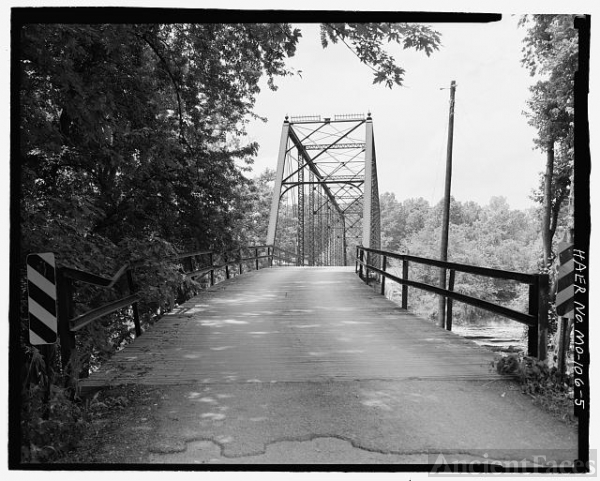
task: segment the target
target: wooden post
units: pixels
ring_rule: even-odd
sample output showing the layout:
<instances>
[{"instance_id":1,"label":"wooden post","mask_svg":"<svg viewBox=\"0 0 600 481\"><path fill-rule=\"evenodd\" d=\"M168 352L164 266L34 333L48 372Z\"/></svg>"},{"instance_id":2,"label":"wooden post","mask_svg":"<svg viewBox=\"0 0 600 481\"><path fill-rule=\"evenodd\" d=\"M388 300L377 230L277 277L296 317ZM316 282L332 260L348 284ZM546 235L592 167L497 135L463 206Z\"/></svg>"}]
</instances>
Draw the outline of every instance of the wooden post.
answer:
<instances>
[{"instance_id":1,"label":"wooden post","mask_svg":"<svg viewBox=\"0 0 600 481\"><path fill-rule=\"evenodd\" d=\"M141 336L141 326L140 322L138 306L138 302L134 302L132 305L133 312L134 322L136 337ZM128 269L127 274L127 279L129 294L135 294L135 286L133 278L132 271Z\"/></svg>"},{"instance_id":2,"label":"wooden post","mask_svg":"<svg viewBox=\"0 0 600 481\"><path fill-rule=\"evenodd\" d=\"M230 277L228 261L227 252L223 253L223 258L225 265L226 280L227 279L231 278Z\"/></svg>"},{"instance_id":3,"label":"wooden post","mask_svg":"<svg viewBox=\"0 0 600 481\"><path fill-rule=\"evenodd\" d=\"M538 305L538 360L545 361L547 357L547 347L548 325L548 297L549 275L545 274L539 274Z\"/></svg>"},{"instance_id":4,"label":"wooden post","mask_svg":"<svg viewBox=\"0 0 600 481\"><path fill-rule=\"evenodd\" d=\"M453 302L452 298L448 297L446 302L447 306L446 321L446 328L448 331L452 331L452 302ZM448 290L452 292L454 288L455 276L455 270L451 269L449 272L449 281Z\"/></svg>"},{"instance_id":5,"label":"wooden post","mask_svg":"<svg viewBox=\"0 0 600 481\"><path fill-rule=\"evenodd\" d=\"M255 248L255 258L256 256L255 262L256 270L259 270L258 248Z\"/></svg>"},{"instance_id":6,"label":"wooden post","mask_svg":"<svg viewBox=\"0 0 600 481\"><path fill-rule=\"evenodd\" d=\"M38 346L38 348L42 354L45 362L46 376L46 386L44 391L43 404L43 411L42 418L47 421L50 417L50 401L52 386L54 383L54 359L56 351L56 347L55 344L46 344Z\"/></svg>"},{"instance_id":7,"label":"wooden post","mask_svg":"<svg viewBox=\"0 0 600 481\"><path fill-rule=\"evenodd\" d=\"M363 266L364 254L364 250L362 249L360 249L359 260L359 278L360 278L364 280L363 275Z\"/></svg>"},{"instance_id":8,"label":"wooden post","mask_svg":"<svg viewBox=\"0 0 600 481\"><path fill-rule=\"evenodd\" d=\"M386 278L385 275L382 274L381 285L381 295L385 295L385 282ZM383 255L382 264L382 271L385 272L386 272L387 262L387 256L385 255Z\"/></svg>"},{"instance_id":9,"label":"wooden post","mask_svg":"<svg viewBox=\"0 0 600 481\"><path fill-rule=\"evenodd\" d=\"M215 281L214 276L214 267L213 256L213 252L210 252L209 257L209 262L211 267L210 276L210 285L213 286L214 286Z\"/></svg>"},{"instance_id":10,"label":"wooden post","mask_svg":"<svg viewBox=\"0 0 600 481\"><path fill-rule=\"evenodd\" d=\"M566 350L568 349L567 328L569 321L568 317L564 317L560 316L559 319L558 334L559 340L558 344L559 346L558 351L557 368L560 375L562 376L565 374L566 364Z\"/></svg>"},{"instance_id":11,"label":"wooden post","mask_svg":"<svg viewBox=\"0 0 600 481\"><path fill-rule=\"evenodd\" d=\"M402 308L406 310L408 309L408 287L405 283L402 286ZM404 259L403 260L403 266L402 279L404 280L408 280L409 272L409 265L408 260Z\"/></svg>"},{"instance_id":12,"label":"wooden post","mask_svg":"<svg viewBox=\"0 0 600 481\"><path fill-rule=\"evenodd\" d=\"M63 370L67 383L71 375L67 373L67 368L73 352L76 346L75 339L75 335L70 329L70 321L73 316L73 303L72 280L66 277L61 269L56 269L57 279L58 315L58 332L60 340L61 360Z\"/></svg>"},{"instance_id":13,"label":"wooden post","mask_svg":"<svg viewBox=\"0 0 600 481\"><path fill-rule=\"evenodd\" d=\"M528 313L536 318L536 322L539 318L538 311L538 297L539 283L537 277L535 282L529 286L529 306ZM535 326L528 326L528 356L533 357L538 357L538 321Z\"/></svg>"},{"instance_id":14,"label":"wooden post","mask_svg":"<svg viewBox=\"0 0 600 481\"><path fill-rule=\"evenodd\" d=\"M243 255L241 247L239 251L240 256L239 265L239 274L241 275L243 272L243 267L242 263Z\"/></svg>"}]
</instances>

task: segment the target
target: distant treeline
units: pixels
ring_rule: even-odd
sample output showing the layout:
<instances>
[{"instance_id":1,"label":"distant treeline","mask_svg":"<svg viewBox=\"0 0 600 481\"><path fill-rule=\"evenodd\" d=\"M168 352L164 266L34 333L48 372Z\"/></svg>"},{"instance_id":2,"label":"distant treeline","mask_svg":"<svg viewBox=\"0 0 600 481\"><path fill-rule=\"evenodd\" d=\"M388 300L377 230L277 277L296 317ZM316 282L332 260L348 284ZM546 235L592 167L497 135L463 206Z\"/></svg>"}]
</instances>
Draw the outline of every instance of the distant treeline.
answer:
<instances>
[{"instance_id":1,"label":"distant treeline","mask_svg":"<svg viewBox=\"0 0 600 481\"><path fill-rule=\"evenodd\" d=\"M448 261L506 270L530 273L538 272L542 253L539 214L537 209L518 210L511 209L505 197L492 197L487 205L481 206L473 201L461 202L451 198ZM432 206L427 200L420 198L398 201L393 193L383 193L380 198L382 249L435 259L439 259L442 216L442 202ZM513 282L481 278L477 276L457 274L455 289L466 294L500 303L521 310L527 310L527 290ZM410 289L411 309L430 318L436 318L438 305L433 296L417 289ZM473 321L492 317L488 312L458 303L455 309L455 322ZM416 276L422 281L434 285L438 285L438 269L414 266L411 270L411 277Z\"/></svg>"}]
</instances>

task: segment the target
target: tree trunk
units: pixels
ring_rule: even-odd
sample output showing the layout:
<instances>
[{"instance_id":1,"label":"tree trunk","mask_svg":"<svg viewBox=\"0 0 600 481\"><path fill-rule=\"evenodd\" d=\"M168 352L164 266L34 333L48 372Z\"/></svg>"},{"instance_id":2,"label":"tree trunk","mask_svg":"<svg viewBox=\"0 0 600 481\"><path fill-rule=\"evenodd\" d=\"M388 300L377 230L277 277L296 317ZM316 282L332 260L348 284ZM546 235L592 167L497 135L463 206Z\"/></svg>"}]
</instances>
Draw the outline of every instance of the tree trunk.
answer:
<instances>
[{"instance_id":1,"label":"tree trunk","mask_svg":"<svg viewBox=\"0 0 600 481\"><path fill-rule=\"evenodd\" d=\"M554 141L549 141L547 148L547 152L546 169L544 177L543 217L542 224L543 255L544 267L546 268L550 266L552 254L552 242L553 232L551 231L552 209L552 184L554 164Z\"/></svg>"}]
</instances>

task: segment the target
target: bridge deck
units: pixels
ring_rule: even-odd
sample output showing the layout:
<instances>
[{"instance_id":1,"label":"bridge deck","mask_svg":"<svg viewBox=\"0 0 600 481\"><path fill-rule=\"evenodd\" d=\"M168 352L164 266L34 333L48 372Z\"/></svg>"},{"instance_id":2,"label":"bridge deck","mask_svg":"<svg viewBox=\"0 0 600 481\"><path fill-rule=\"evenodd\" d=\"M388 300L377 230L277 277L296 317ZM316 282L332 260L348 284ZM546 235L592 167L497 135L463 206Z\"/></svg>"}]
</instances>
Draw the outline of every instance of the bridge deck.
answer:
<instances>
[{"instance_id":1,"label":"bridge deck","mask_svg":"<svg viewBox=\"0 0 600 481\"><path fill-rule=\"evenodd\" d=\"M213 287L163 317L155 326L118 354L100 371L84 382L84 388L129 383L156 385L191 383L260 382L380 379L494 379L499 377L489 369L493 353L411 314L376 293L347 268L273 268L249 273Z\"/></svg>"},{"instance_id":2,"label":"bridge deck","mask_svg":"<svg viewBox=\"0 0 600 481\"><path fill-rule=\"evenodd\" d=\"M574 459L577 443L575 431L533 405L520 389L490 372L491 352L404 311L363 284L351 269L315 268L275 268L249 273L209 289L166 316L87 381L87 387L131 383L141 383L150 400L125 418L114 447L110 436L96 455L101 462L292 464L337 464L372 463L437 464L434 453L443 453L448 461L534 460L541 454L556 463Z\"/></svg>"}]
</instances>

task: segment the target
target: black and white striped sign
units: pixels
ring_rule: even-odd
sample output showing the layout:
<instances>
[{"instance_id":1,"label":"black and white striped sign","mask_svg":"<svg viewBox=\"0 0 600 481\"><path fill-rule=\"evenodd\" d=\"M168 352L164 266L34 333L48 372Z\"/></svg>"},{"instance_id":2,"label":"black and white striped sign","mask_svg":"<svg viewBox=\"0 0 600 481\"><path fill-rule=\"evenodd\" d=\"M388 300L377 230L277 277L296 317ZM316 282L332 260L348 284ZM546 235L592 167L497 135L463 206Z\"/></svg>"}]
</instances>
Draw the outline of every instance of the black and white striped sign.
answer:
<instances>
[{"instance_id":1,"label":"black and white striped sign","mask_svg":"<svg viewBox=\"0 0 600 481\"><path fill-rule=\"evenodd\" d=\"M574 310L574 272L573 245L565 241L561 241L558 246L560 267L559 268L557 282L556 305L556 311L559 316L573 318Z\"/></svg>"},{"instance_id":2,"label":"black and white striped sign","mask_svg":"<svg viewBox=\"0 0 600 481\"><path fill-rule=\"evenodd\" d=\"M30 343L33 345L52 344L57 341L57 306L55 258L53 253L40 253L27 255L27 266L29 322Z\"/></svg>"}]
</instances>

